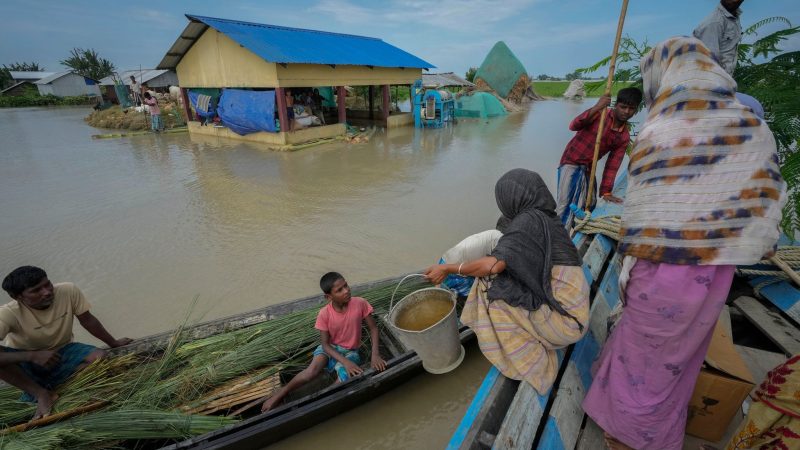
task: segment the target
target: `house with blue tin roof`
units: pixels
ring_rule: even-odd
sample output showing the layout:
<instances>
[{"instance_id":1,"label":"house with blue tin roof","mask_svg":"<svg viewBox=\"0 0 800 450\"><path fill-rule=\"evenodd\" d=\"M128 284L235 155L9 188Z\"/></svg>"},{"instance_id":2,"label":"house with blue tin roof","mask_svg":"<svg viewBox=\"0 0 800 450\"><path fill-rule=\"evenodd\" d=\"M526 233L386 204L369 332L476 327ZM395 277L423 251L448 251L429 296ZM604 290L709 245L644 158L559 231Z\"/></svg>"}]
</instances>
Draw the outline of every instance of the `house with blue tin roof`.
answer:
<instances>
[{"instance_id":1,"label":"house with blue tin roof","mask_svg":"<svg viewBox=\"0 0 800 450\"><path fill-rule=\"evenodd\" d=\"M188 120L189 132L278 144L292 144L344 134L346 122L372 119L388 127L413 124L411 114L391 111L390 86L411 86L424 71L435 66L378 38L294 28L193 15L186 15L189 23L158 65L158 69L168 69L176 71L188 117L193 118L199 113L207 113L216 102L223 126L202 126L200 121ZM296 129L292 116L299 110L288 105L292 100L286 93L310 92L317 88L320 94L327 93L331 108L323 109L323 126ZM350 110L345 105L346 86L369 86L369 108L365 111ZM242 109L250 111L260 120L272 111L279 126L271 127L269 123L259 125L247 120L244 128L226 127L226 113L231 126L236 119L229 113ZM219 98L209 103L206 97L220 92ZM272 109L267 104L274 100ZM201 99L199 112L197 98Z\"/></svg>"}]
</instances>

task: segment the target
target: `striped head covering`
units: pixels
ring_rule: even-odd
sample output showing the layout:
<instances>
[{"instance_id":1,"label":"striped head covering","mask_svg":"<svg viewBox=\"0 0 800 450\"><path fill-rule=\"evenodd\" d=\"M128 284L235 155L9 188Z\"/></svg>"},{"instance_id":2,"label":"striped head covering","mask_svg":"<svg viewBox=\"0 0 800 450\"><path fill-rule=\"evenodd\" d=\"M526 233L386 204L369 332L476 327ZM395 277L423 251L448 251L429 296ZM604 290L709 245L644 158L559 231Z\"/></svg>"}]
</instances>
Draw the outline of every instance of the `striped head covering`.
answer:
<instances>
[{"instance_id":1,"label":"striped head covering","mask_svg":"<svg viewBox=\"0 0 800 450\"><path fill-rule=\"evenodd\" d=\"M678 37L658 43L640 63L644 86L644 95L649 111L630 156L629 183L624 205L620 250L623 254L658 262L687 265L753 264L772 252L779 236L778 226L787 188L780 175L775 141L766 123L735 98L736 83L719 65L707 48L696 38Z\"/></svg>"}]
</instances>

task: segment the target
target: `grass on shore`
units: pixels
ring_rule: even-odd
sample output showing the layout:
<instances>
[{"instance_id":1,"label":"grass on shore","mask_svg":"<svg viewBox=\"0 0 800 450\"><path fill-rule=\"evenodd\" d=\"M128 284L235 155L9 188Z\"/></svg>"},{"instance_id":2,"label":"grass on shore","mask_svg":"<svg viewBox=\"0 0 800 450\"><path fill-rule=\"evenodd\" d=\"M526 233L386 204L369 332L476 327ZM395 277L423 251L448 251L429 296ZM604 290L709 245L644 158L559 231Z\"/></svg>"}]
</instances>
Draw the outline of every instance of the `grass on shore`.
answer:
<instances>
[{"instance_id":1,"label":"grass on shore","mask_svg":"<svg viewBox=\"0 0 800 450\"><path fill-rule=\"evenodd\" d=\"M545 97L561 97L568 87L571 81L534 81L531 83L534 91L538 94ZM616 96L618 91L623 88L630 86L633 82L615 82L612 86L612 96ZM603 86L599 87L599 88L587 93L587 97L599 97L603 91ZM592 81L586 81L587 91L589 90L588 87Z\"/></svg>"}]
</instances>

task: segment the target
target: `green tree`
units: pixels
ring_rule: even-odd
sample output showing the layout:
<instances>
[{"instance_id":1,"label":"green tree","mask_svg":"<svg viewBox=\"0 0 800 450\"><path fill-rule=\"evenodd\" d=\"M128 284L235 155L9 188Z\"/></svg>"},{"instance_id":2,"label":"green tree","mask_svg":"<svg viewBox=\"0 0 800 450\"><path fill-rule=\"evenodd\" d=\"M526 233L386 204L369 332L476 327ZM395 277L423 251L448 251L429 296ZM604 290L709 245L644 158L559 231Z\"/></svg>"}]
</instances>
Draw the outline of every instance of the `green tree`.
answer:
<instances>
[{"instance_id":1,"label":"green tree","mask_svg":"<svg viewBox=\"0 0 800 450\"><path fill-rule=\"evenodd\" d=\"M789 20L783 17L771 17L759 21L743 31L744 37L755 37L754 42L740 44L738 50L738 62L734 74L738 91L751 95L760 101L764 107L766 120L776 139L782 175L788 186L788 201L783 212L782 228L787 235L795 237L800 233L800 51L785 52L778 46L789 37L800 33L800 27L793 26ZM642 82L638 61L652 49L646 40L637 42L627 36L621 40L614 81L631 80L634 86L641 88ZM610 56L588 67L577 69L583 73L592 73L609 64ZM771 24L783 25L780 29L762 37L758 37L760 28ZM605 79L598 82L587 83L587 92L602 88L605 84Z\"/></svg>"},{"instance_id":2,"label":"green tree","mask_svg":"<svg viewBox=\"0 0 800 450\"><path fill-rule=\"evenodd\" d=\"M5 67L0 68L0 90L4 89L10 86L13 82L9 69Z\"/></svg>"},{"instance_id":3,"label":"green tree","mask_svg":"<svg viewBox=\"0 0 800 450\"><path fill-rule=\"evenodd\" d=\"M44 71L45 69L37 64L39 63L33 62L28 63L26 62L17 62L7 65L4 64L0 70L0 89L5 89L13 84L13 79L11 76L10 71Z\"/></svg>"},{"instance_id":4,"label":"green tree","mask_svg":"<svg viewBox=\"0 0 800 450\"><path fill-rule=\"evenodd\" d=\"M35 62L16 62L8 65L8 66L4 65L2 66L10 71L43 71L46 69Z\"/></svg>"},{"instance_id":5,"label":"green tree","mask_svg":"<svg viewBox=\"0 0 800 450\"><path fill-rule=\"evenodd\" d=\"M88 49L74 48L71 52L71 56L60 63L74 70L81 75L91 79L98 80L113 74L115 70L115 65L108 60L100 57L94 49Z\"/></svg>"},{"instance_id":6,"label":"green tree","mask_svg":"<svg viewBox=\"0 0 800 450\"><path fill-rule=\"evenodd\" d=\"M470 67L465 74L465 78L467 81L474 82L475 76L477 71L477 67Z\"/></svg>"},{"instance_id":7,"label":"green tree","mask_svg":"<svg viewBox=\"0 0 800 450\"><path fill-rule=\"evenodd\" d=\"M564 78L568 81L571 81L580 78L582 74L583 73L578 70L576 70L571 73L566 74Z\"/></svg>"},{"instance_id":8,"label":"green tree","mask_svg":"<svg viewBox=\"0 0 800 450\"><path fill-rule=\"evenodd\" d=\"M639 60L648 53L652 48L646 39L641 42L637 42L629 36L624 36L621 40L617 58L616 67L614 78L614 82L627 81L632 81L634 87L642 88L642 81L639 69ZM600 69L607 66L610 62L611 57L609 56L590 66L576 69L576 72L582 75L595 72ZM606 77L601 80L584 84L587 93L592 93L604 88L606 84Z\"/></svg>"}]
</instances>

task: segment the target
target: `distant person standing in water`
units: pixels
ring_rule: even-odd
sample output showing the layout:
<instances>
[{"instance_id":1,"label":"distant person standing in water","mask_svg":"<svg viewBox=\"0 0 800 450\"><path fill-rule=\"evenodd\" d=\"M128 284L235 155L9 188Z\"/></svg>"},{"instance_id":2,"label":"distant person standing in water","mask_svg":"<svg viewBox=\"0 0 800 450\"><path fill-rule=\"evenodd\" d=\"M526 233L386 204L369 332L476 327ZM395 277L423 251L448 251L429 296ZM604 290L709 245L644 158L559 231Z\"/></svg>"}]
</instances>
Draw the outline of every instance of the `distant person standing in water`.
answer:
<instances>
[{"instance_id":1,"label":"distant person standing in water","mask_svg":"<svg viewBox=\"0 0 800 450\"><path fill-rule=\"evenodd\" d=\"M739 8L744 0L722 0L715 8L697 27L693 32L694 37L701 40L717 59L722 67L728 74L733 75L736 66L738 54L738 46L741 40L742 32L740 20L741 11Z\"/></svg>"},{"instance_id":2,"label":"distant person standing in water","mask_svg":"<svg viewBox=\"0 0 800 450\"><path fill-rule=\"evenodd\" d=\"M149 107L149 111L151 118L151 127L152 131L157 132L162 131L164 128L163 123L161 119L160 110L157 99L151 95L149 91L144 92L144 103Z\"/></svg>"}]
</instances>

